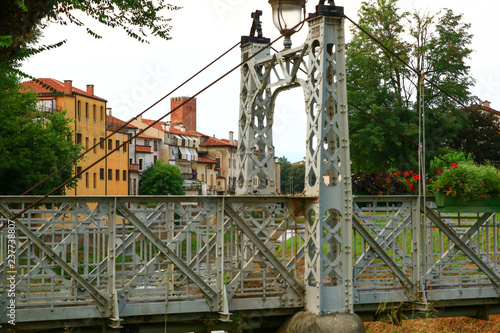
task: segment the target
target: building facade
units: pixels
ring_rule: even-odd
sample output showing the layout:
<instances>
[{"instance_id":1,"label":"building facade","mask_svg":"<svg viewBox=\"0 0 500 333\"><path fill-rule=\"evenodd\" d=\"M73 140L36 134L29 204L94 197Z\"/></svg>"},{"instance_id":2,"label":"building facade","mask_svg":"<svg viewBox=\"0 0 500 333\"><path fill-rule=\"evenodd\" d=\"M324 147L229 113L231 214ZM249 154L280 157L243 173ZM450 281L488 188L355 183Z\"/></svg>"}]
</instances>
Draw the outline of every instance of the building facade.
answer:
<instances>
[{"instance_id":1,"label":"building facade","mask_svg":"<svg viewBox=\"0 0 500 333\"><path fill-rule=\"evenodd\" d=\"M113 134L108 140L104 140L108 133L106 126L106 100L95 95L93 85L87 85L86 91L73 87L71 79L63 82L48 78L42 78L37 81L33 80L24 83L25 89L37 93L39 101L38 108L44 112L59 112L66 111L66 117L71 119L70 125L74 133L73 142L82 145L85 150L92 148L80 162L75 169L75 173L79 173L77 187L73 189L67 189L65 194L82 196L95 195L128 195L128 145L108 157L104 158L108 152L119 142L120 144L126 141L122 133ZM103 159L88 170L84 170L101 158ZM127 180L123 180L124 171L127 172ZM119 172L121 177L116 177Z\"/></svg>"}]
</instances>

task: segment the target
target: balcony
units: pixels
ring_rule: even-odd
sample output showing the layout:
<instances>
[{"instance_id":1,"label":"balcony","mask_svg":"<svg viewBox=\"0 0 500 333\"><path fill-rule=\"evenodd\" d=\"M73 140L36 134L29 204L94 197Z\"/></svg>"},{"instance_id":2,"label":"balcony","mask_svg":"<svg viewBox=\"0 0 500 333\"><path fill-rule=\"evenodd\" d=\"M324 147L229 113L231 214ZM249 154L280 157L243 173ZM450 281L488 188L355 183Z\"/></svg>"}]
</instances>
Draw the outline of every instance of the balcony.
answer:
<instances>
[{"instance_id":1,"label":"balcony","mask_svg":"<svg viewBox=\"0 0 500 333\"><path fill-rule=\"evenodd\" d=\"M129 171L133 171L138 172L139 170L139 165L137 164L130 164L129 167Z\"/></svg>"},{"instance_id":2,"label":"balcony","mask_svg":"<svg viewBox=\"0 0 500 333\"><path fill-rule=\"evenodd\" d=\"M152 146L146 146L136 145L136 152L139 153L150 153L152 152L151 147Z\"/></svg>"},{"instance_id":3,"label":"balcony","mask_svg":"<svg viewBox=\"0 0 500 333\"><path fill-rule=\"evenodd\" d=\"M44 113L48 113L52 114L56 112L57 110L56 108L50 107L43 105L37 105L37 110Z\"/></svg>"}]
</instances>

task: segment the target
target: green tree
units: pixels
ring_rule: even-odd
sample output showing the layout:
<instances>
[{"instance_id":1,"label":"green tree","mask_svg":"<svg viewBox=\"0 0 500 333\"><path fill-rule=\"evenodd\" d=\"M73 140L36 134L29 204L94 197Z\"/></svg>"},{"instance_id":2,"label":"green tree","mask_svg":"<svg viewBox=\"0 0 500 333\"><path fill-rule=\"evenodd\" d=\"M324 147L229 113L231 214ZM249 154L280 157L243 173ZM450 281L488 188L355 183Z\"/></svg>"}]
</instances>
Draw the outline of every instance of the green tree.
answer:
<instances>
[{"instance_id":1,"label":"green tree","mask_svg":"<svg viewBox=\"0 0 500 333\"><path fill-rule=\"evenodd\" d=\"M0 194L9 195L17 195L21 194L78 156L83 147L74 145L69 139L72 133L69 124L70 120L64 117L64 112L49 114L37 111L37 97L31 93L19 93L20 87L19 80L10 66L0 62ZM33 191L31 194L45 194L72 177L76 161L72 165ZM77 185L75 179L67 186L72 188ZM54 194L65 194L65 188L59 190Z\"/></svg>"},{"instance_id":2,"label":"green tree","mask_svg":"<svg viewBox=\"0 0 500 333\"><path fill-rule=\"evenodd\" d=\"M287 158L283 156L279 158L277 162L281 164L281 175L280 179L281 183L281 194L287 194L302 193L304 189L305 183L305 165L293 165L289 162Z\"/></svg>"},{"instance_id":3,"label":"green tree","mask_svg":"<svg viewBox=\"0 0 500 333\"><path fill-rule=\"evenodd\" d=\"M42 20L63 25L74 24L81 26L85 25L77 17L79 12L107 26L122 28L130 36L144 43L148 35L157 36L164 39L170 39L169 33L171 29L170 19L160 15L163 10L175 10L180 9L161 0L136 0L130 1L112 0L108 1L90 0L86 1L70 0L3 0L0 9L0 54L12 55L20 51L25 43L30 40L32 34L40 27ZM88 33L97 38L102 37L91 29L86 28Z\"/></svg>"},{"instance_id":4,"label":"green tree","mask_svg":"<svg viewBox=\"0 0 500 333\"><path fill-rule=\"evenodd\" d=\"M467 103L476 100L468 90L473 83L466 62L472 51L469 47L472 37L468 32L470 25L463 23L461 15L454 15L450 9L435 16L425 14L404 12L398 8L398 0L371 0L363 3L359 12L359 25L375 37L385 46L423 75L431 80L462 102ZM392 55L385 51L360 29L352 27L353 40L348 44L346 58L348 100L413 140L418 142L419 124L419 76ZM353 172L375 172L393 169L408 170L417 168L417 147L381 125L375 122L354 107L350 112L351 152ZM458 105L435 88L425 86L424 94L427 147L435 150L444 147L444 143L456 136L464 122L463 113Z\"/></svg>"},{"instance_id":5,"label":"green tree","mask_svg":"<svg viewBox=\"0 0 500 333\"><path fill-rule=\"evenodd\" d=\"M182 174L177 166L166 164L157 160L157 162L144 172L140 181L139 191L140 195L184 195L185 193L182 186L183 182Z\"/></svg>"},{"instance_id":6,"label":"green tree","mask_svg":"<svg viewBox=\"0 0 500 333\"><path fill-rule=\"evenodd\" d=\"M491 112L481 110L480 106L476 105L468 108L467 111L468 124L461 129L456 137L448 143L453 148L468 154L471 154L474 161L479 164L493 163L500 168L500 134L498 130L500 127L500 117Z\"/></svg>"}]
</instances>

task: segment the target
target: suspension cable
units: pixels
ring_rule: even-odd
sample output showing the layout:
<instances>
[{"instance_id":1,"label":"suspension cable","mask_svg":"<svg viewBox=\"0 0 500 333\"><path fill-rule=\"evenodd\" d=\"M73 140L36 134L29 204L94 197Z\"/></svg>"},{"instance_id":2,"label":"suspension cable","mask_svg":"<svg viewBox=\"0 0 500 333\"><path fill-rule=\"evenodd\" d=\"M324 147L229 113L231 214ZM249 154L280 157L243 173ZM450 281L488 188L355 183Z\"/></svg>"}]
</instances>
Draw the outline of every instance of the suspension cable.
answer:
<instances>
[{"instance_id":1,"label":"suspension cable","mask_svg":"<svg viewBox=\"0 0 500 333\"><path fill-rule=\"evenodd\" d=\"M281 33L280 36L275 39L260 50L234 67L189 98L174 109L164 115L131 137L99 159L76 174L40 198L36 200L14 216L9 219L14 220L38 204L52 194L65 186L77 177L82 174L113 153L132 141L135 138L150 128L156 125L166 117L185 105L217 83L226 77L244 64L269 48L280 39L285 36ZM306 18L291 29L295 29L308 19ZM0 228L0 230L4 228L7 223L6 220Z\"/></svg>"},{"instance_id":2,"label":"suspension cable","mask_svg":"<svg viewBox=\"0 0 500 333\"><path fill-rule=\"evenodd\" d=\"M193 79L200 74L227 54L235 48L241 44L241 40L207 65L178 86L160 99L130 120L117 129L112 131L112 133L108 135L99 142L95 144L82 153L77 157L70 161L38 183L20 195L26 195L47 181L84 156L106 140L126 127L132 122L154 107L168 97L178 90Z\"/></svg>"}]
</instances>

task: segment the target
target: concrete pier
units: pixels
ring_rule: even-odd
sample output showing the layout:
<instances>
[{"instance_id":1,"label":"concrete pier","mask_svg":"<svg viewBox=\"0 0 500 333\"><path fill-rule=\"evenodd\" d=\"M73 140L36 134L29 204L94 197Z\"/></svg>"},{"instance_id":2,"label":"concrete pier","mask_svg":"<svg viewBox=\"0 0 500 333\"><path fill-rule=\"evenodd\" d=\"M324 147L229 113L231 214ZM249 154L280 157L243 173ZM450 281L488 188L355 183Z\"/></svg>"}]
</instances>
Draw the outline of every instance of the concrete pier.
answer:
<instances>
[{"instance_id":1,"label":"concrete pier","mask_svg":"<svg viewBox=\"0 0 500 333\"><path fill-rule=\"evenodd\" d=\"M362 320L355 314L335 314L320 316L308 311L303 311L297 313L284 324L277 333L364 333L365 331Z\"/></svg>"}]
</instances>

